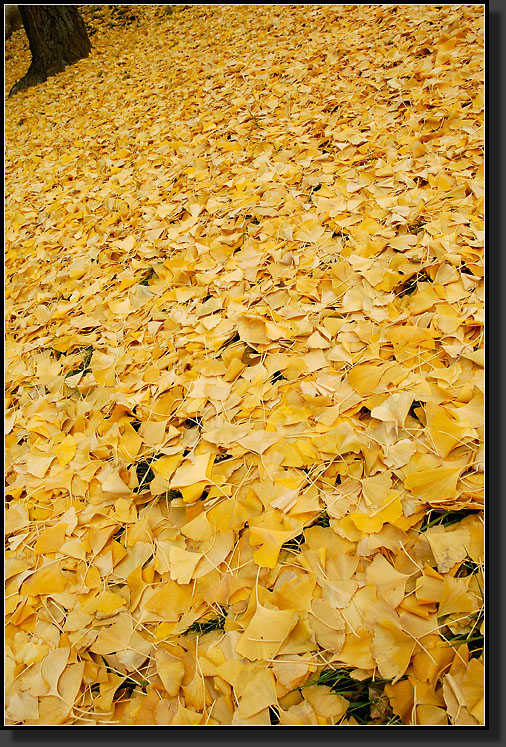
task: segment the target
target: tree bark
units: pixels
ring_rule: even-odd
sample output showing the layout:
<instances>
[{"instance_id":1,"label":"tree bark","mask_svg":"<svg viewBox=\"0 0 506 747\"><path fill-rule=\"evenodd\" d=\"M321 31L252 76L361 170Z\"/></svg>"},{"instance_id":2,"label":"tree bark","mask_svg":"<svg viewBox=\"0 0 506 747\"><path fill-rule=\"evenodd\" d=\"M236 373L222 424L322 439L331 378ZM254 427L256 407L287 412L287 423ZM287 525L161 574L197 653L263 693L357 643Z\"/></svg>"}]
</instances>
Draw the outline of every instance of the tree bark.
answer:
<instances>
[{"instance_id":1,"label":"tree bark","mask_svg":"<svg viewBox=\"0 0 506 747\"><path fill-rule=\"evenodd\" d=\"M9 93L9 97L20 91L43 82L48 78L64 70L66 66L73 64L80 59L88 56L91 46L84 22L75 6L67 5L48 6L36 5L24 6L20 5L19 9L27 35L32 58L31 64L26 74L14 85Z\"/></svg>"},{"instance_id":2,"label":"tree bark","mask_svg":"<svg viewBox=\"0 0 506 747\"><path fill-rule=\"evenodd\" d=\"M14 5L4 5L5 35L5 41L11 36L13 32L17 30L23 26L23 22L18 9L18 6Z\"/></svg>"}]
</instances>

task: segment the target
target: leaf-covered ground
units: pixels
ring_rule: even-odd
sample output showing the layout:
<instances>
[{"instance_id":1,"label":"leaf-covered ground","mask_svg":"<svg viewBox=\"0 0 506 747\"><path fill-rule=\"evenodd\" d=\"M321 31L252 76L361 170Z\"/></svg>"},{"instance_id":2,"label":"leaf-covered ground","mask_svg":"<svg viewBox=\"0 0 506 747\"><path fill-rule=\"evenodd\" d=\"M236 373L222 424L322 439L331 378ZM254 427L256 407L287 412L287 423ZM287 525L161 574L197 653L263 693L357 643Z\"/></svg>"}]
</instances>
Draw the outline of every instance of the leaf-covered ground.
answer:
<instances>
[{"instance_id":1,"label":"leaf-covered ground","mask_svg":"<svg viewBox=\"0 0 506 747\"><path fill-rule=\"evenodd\" d=\"M475 725L483 723L483 9L480 5L194 5L190 6L88 6L82 9L94 47L90 56L45 83L7 100L5 120L7 598L6 720L9 725ZM30 64L23 28L6 42L6 91Z\"/></svg>"}]
</instances>

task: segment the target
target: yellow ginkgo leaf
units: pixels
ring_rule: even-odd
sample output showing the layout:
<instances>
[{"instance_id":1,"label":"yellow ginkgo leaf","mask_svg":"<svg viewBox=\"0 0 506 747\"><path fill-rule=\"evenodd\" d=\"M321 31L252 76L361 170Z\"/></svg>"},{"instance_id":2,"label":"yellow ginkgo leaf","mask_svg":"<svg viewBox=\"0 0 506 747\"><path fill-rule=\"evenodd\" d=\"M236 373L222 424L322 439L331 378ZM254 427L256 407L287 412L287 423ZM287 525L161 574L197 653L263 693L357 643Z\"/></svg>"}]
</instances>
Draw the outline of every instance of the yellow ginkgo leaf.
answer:
<instances>
[{"instance_id":1,"label":"yellow ginkgo leaf","mask_svg":"<svg viewBox=\"0 0 506 747\"><path fill-rule=\"evenodd\" d=\"M184 501L189 504L193 503L199 499L207 485L209 481L202 481L186 487L181 487L181 493Z\"/></svg>"},{"instance_id":2,"label":"yellow ginkgo leaf","mask_svg":"<svg viewBox=\"0 0 506 747\"><path fill-rule=\"evenodd\" d=\"M372 647L373 635L371 631L362 627L346 634L344 643L340 650L336 655L336 661L342 662L351 667L363 669L373 669L376 663L372 657Z\"/></svg>"},{"instance_id":3,"label":"yellow ginkgo leaf","mask_svg":"<svg viewBox=\"0 0 506 747\"><path fill-rule=\"evenodd\" d=\"M401 498L397 492L391 492L381 506L373 511L369 514L355 512L350 514L349 517L357 529L368 534L379 532L385 522L395 524L396 520L402 516L402 511Z\"/></svg>"},{"instance_id":4,"label":"yellow ginkgo leaf","mask_svg":"<svg viewBox=\"0 0 506 747\"><path fill-rule=\"evenodd\" d=\"M391 493L392 481L390 472L386 471L370 477L362 479L362 490L363 496L368 504L376 507L382 505Z\"/></svg>"},{"instance_id":5,"label":"yellow ginkgo leaf","mask_svg":"<svg viewBox=\"0 0 506 747\"><path fill-rule=\"evenodd\" d=\"M180 616L188 607L191 603L192 597L192 591L189 585L182 586L172 580L168 580L157 587L154 594L148 598L145 604L145 608L161 620L174 621L178 620Z\"/></svg>"},{"instance_id":6,"label":"yellow ginkgo leaf","mask_svg":"<svg viewBox=\"0 0 506 747\"><path fill-rule=\"evenodd\" d=\"M362 396L367 396L376 390L384 371L381 366L372 364L359 364L351 368L348 374L348 381L355 391Z\"/></svg>"},{"instance_id":7,"label":"yellow ginkgo leaf","mask_svg":"<svg viewBox=\"0 0 506 747\"><path fill-rule=\"evenodd\" d=\"M274 657L285 639L297 623L298 615L294 611L286 610L269 609L257 603L256 610L251 620L238 641L236 648L237 653L252 661L269 659Z\"/></svg>"},{"instance_id":8,"label":"yellow ginkgo leaf","mask_svg":"<svg viewBox=\"0 0 506 747\"><path fill-rule=\"evenodd\" d=\"M253 716L269 706L277 704L277 696L275 680L271 669L262 669L251 677L242 691L238 710L240 718L249 718Z\"/></svg>"},{"instance_id":9,"label":"yellow ginkgo leaf","mask_svg":"<svg viewBox=\"0 0 506 747\"><path fill-rule=\"evenodd\" d=\"M169 561L170 577L180 584L189 584L196 566L204 554L191 552L179 547L173 546L170 550Z\"/></svg>"},{"instance_id":10,"label":"yellow ginkgo leaf","mask_svg":"<svg viewBox=\"0 0 506 747\"><path fill-rule=\"evenodd\" d=\"M316 330L307 340L307 344L310 349L326 349L331 347L331 343Z\"/></svg>"},{"instance_id":11,"label":"yellow ginkgo leaf","mask_svg":"<svg viewBox=\"0 0 506 747\"><path fill-rule=\"evenodd\" d=\"M132 491L124 482L117 471L113 470L110 473L102 483L102 489L105 493L109 493L113 495L130 495Z\"/></svg>"},{"instance_id":12,"label":"yellow ginkgo leaf","mask_svg":"<svg viewBox=\"0 0 506 747\"><path fill-rule=\"evenodd\" d=\"M367 584L374 584L383 598L395 609L400 604L404 597L406 584L410 576L397 571L381 554L376 554L366 571Z\"/></svg>"},{"instance_id":13,"label":"yellow ginkgo leaf","mask_svg":"<svg viewBox=\"0 0 506 747\"><path fill-rule=\"evenodd\" d=\"M67 526L65 523L60 523L43 531L40 535L34 547L34 553L37 555L58 552L65 539L65 535Z\"/></svg>"},{"instance_id":14,"label":"yellow ginkgo leaf","mask_svg":"<svg viewBox=\"0 0 506 747\"><path fill-rule=\"evenodd\" d=\"M468 583L466 578L454 578L448 575L444 579L438 611L438 616L453 615L459 615L465 613L470 613L477 612L481 606L481 601L468 589Z\"/></svg>"},{"instance_id":15,"label":"yellow ginkgo leaf","mask_svg":"<svg viewBox=\"0 0 506 747\"><path fill-rule=\"evenodd\" d=\"M95 610L99 618L108 617L117 613L127 603L125 598L119 595L109 591L104 591L95 599L94 604Z\"/></svg>"},{"instance_id":16,"label":"yellow ginkgo leaf","mask_svg":"<svg viewBox=\"0 0 506 747\"><path fill-rule=\"evenodd\" d=\"M318 645L327 650L337 653L341 650L345 640L345 625L343 616L336 610L324 599L316 599L312 600L311 611L309 618L309 624L313 631Z\"/></svg>"},{"instance_id":17,"label":"yellow ginkgo leaf","mask_svg":"<svg viewBox=\"0 0 506 747\"><path fill-rule=\"evenodd\" d=\"M407 490L411 491L416 498L420 501L430 503L431 505L449 501L455 498L457 481L459 476L462 471L462 467L442 467L432 469L416 471L412 472L406 476L404 483Z\"/></svg>"},{"instance_id":18,"label":"yellow ginkgo leaf","mask_svg":"<svg viewBox=\"0 0 506 747\"><path fill-rule=\"evenodd\" d=\"M70 463L74 457L76 453L77 444L74 435L68 434L63 440L55 446L55 453L57 457L58 464L63 467Z\"/></svg>"},{"instance_id":19,"label":"yellow ginkgo leaf","mask_svg":"<svg viewBox=\"0 0 506 747\"><path fill-rule=\"evenodd\" d=\"M427 420L426 431L441 457L446 458L451 450L462 443L462 438L469 429L462 425L440 406L436 406L429 403L426 408L426 414Z\"/></svg>"},{"instance_id":20,"label":"yellow ginkgo leaf","mask_svg":"<svg viewBox=\"0 0 506 747\"><path fill-rule=\"evenodd\" d=\"M209 520L205 511L203 511L181 528L181 533L190 539L198 541L203 541L209 539L213 534L213 528Z\"/></svg>"},{"instance_id":21,"label":"yellow ginkgo leaf","mask_svg":"<svg viewBox=\"0 0 506 747\"><path fill-rule=\"evenodd\" d=\"M25 722L28 720L38 720L39 716L38 698L33 696L28 692L16 693L16 692L6 698L6 718L16 722Z\"/></svg>"},{"instance_id":22,"label":"yellow ginkgo leaf","mask_svg":"<svg viewBox=\"0 0 506 747\"><path fill-rule=\"evenodd\" d=\"M150 466L154 473L163 477L163 478L170 479L173 475L175 471L183 461L183 457L179 455L173 456L164 456L159 459L153 460Z\"/></svg>"},{"instance_id":23,"label":"yellow ginkgo leaf","mask_svg":"<svg viewBox=\"0 0 506 747\"><path fill-rule=\"evenodd\" d=\"M65 647L56 649L50 651L41 663L41 675L48 688L44 694L49 695L58 696L58 682L66 666L70 653L70 648Z\"/></svg>"},{"instance_id":24,"label":"yellow ginkgo leaf","mask_svg":"<svg viewBox=\"0 0 506 747\"><path fill-rule=\"evenodd\" d=\"M170 481L170 485L171 489L184 488L194 485L201 482L207 484L209 479L210 471L213 461L213 455L204 453L192 457L183 462L173 475Z\"/></svg>"},{"instance_id":25,"label":"yellow ginkgo leaf","mask_svg":"<svg viewBox=\"0 0 506 747\"><path fill-rule=\"evenodd\" d=\"M406 324L404 325L395 325L389 328L386 332L386 336L394 345L417 346L422 346L430 349L434 349L434 344L435 332L432 330L412 325Z\"/></svg>"},{"instance_id":26,"label":"yellow ginkgo leaf","mask_svg":"<svg viewBox=\"0 0 506 747\"><path fill-rule=\"evenodd\" d=\"M42 568L29 577L22 585L21 590L21 594L29 594L33 596L40 595L48 595L58 593L64 590L67 584L67 577L54 565Z\"/></svg>"},{"instance_id":27,"label":"yellow ginkgo leaf","mask_svg":"<svg viewBox=\"0 0 506 747\"><path fill-rule=\"evenodd\" d=\"M206 432L202 433L202 438L207 441L214 444L226 446L237 442L241 438L247 435L251 428L246 424L241 425L237 424L225 423L219 427Z\"/></svg>"},{"instance_id":28,"label":"yellow ginkgo leaf","mask_svg":"<svg viewBox=\"0 0 506 747\"><path fill-rule=\"evenodd\" d=\"M371 409L371 417L376 418L383 421L395 423L396 427L400 427L404 426L405 420L415 396L409 392L394 392L380 405Z\"/></svg>"},{"instance_id":29,"label":"yellow ginkgo leaf","mask_svg":"<svg viewBox=\"0 0 506 747\"><path fill-rule=\"evenodd\" d=\"M344 715L350 704L349 701L340 694L333 692L329 686L325 685L311 686L303 689L303 696L310 704L317 715L327 719L332 719L334 723Z\"/></svg>"},{"instance_id":30,"label":"yellow ginkgo leaf","mask_svg":"<svg viewBox=\"0 0 506 747\"><path fill-rule=\"evenodd\" d=\"M372 652L381 676L395 682L405 673L416 645L414 638L403 631L400 625L389 619L377 620L374 628Z\"/></svg>"},{"instance_id":31,"label":"yellow ginkgo leaf","mask_svg":"<svg viewBox=\"0 0 506 747\"><path fill-rule=\"evenodd\" d=\"M468 528L458 524L457 527L446 530L442 530L438 527L430 528L426 531L426 536L437 564L437 570L441 573L446 573L455 565L465 559L468 553L468 549L470 544L470 536Z\"/></svg>"},{"instance_id":32,"label":"yellow ginkgo leaf","mask_svg":"<svg viewBox=\"0 0 506 747\"><path fill-rule=\"evenodd\" d=\"M133 629L133 623L131 618L126 612L120 612L112 624L106 626L100 627L97 637L90 647L91 652L104 655L127 649L131 641Z\"/></svg>"},{"instance_id":33,"label":"yellow ginkgo leaf","mask_svg":"<svg viewBox=\"0 0 506 747\"><path fill-rule=\"evenodd\" d=\"M31 454L27 462L26 470L29 474L42 479L46 474L55 457L53 456L46 456L42 454Z\"/></svg>"},{"instance_id":34,"label":"yellow ginkgo leaf","mask_svg":"<svg viewBox=\"0 0 506 747\"><path fill-rule=\"evenodd\" d=\"M484 724L485 720L485 714L484 710L485 706L484 695L484 667L483 662L473 657L469 662L468 666L462 677L461 684L461 690L465 701L466 707L470 713L480 724Z\"/></svg>"},{"instance_id":35,"label":"yellow ginkgo leaf","mask_svg":"<svg viewBox=\"0 0 506 747\"><path fill-rule=\"evenodd\" d=\"M257 430L253 430L246 435L236 440L238 443L245 448L257 454L262 454L271 446L281 440L282 434L278 432L273 432L261 429Z\"/></svg>"},{"instance_id":36,"label":"yellow ginkgo leaf","mask_svg":"<svg viewBox=\"0 0 506 747\"><path fill-rule=\"evenodd\" d=\"M134 461L142 444L142 439L130 425L124 432L118 442L118 449L120 453L126 460L130 462Z\"/></svg>"},{"instance_id":37,"label":"yellow ginkgo leaf","mask_svg":"<svg viewBox=\"0 0 506 747\"><path fill-rule=\"evenodd\" d=\"M126 678L126 675L119 675L111 671L108 675L108 681L99 684L99 696L94 698L94 707L100 710L106 712L111 708L114 698L116 692Z\"/></svg>"},{"instance_id":38,"label":"yellow ginkgo leaf","mask_svg":"<svg viewBox=\"0 0 506 747\"><path fill-rule=\"evenodd\" d=\"M157 671L167 692L171 696L176 696L179 691L185 670L183 661L179 658L170 654L170 652L162 648L156 650L155 657Z\"/></svg>"},{"instance_id":39,"label":"yellow ginkgo leaf","mask_svg":"<svg viewBox=\"0 0 506 747\"><path fill-rule=\"evenodd\" d=\"M446 710L443 708L435 705L425 704L418 704L416 707L416 724L422 726L448 726L448 716Z\"/></svg>"},{"instance_id":40,"label":"yellow ginkgo leaf","mask_svg":"<svg viewBox=\"0 0 506 747\"><path fill-rule=\"evenodd\" d=\"M259 516L250 520L249 544L254 546L262 545L254 554L254 560L258 565L273 568L275 567L282 544L297 535L300 531L302 525L296 520L286 515L275 509L274 511L266 512Z\"/></svg>"}]
</instances>

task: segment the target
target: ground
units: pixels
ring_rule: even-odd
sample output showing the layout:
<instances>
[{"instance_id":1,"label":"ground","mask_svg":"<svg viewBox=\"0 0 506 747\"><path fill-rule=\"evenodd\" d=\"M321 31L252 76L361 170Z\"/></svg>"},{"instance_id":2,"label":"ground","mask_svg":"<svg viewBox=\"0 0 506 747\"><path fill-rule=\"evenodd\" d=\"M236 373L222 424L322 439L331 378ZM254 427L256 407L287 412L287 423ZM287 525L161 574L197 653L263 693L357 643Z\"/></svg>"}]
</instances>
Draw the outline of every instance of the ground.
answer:
<instances>
[{"instance_id":1,"label":"ground","mask_svg":"<svg viewBox=\"0 0 506 747\"><path fill-rule=\"evenodd\" d=\"M6 603L6 723L10 725L483 725L483 5L194 5L190 6L81 6L93 46L90 56L40 85L5 100ZM30 65L27 37L21 28L6 42L6 93Z\"/></svg>"}]
</instances>

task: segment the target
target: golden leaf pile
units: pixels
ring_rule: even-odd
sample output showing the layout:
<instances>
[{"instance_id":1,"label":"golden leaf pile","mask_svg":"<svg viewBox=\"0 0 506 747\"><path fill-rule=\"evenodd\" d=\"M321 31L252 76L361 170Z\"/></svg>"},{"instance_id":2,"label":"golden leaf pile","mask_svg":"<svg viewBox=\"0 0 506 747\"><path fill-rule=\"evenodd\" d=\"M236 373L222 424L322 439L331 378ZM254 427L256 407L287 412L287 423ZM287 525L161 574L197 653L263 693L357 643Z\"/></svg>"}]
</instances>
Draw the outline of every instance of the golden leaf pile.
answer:
<instances>
[{"instance_id":1,"label":"golden leaf pile","mask_svg":"<svg viewBox=\"0 0 506 747\"><path fill-rule=\"evenodd\" d=\"M131 23L100 22L100 6L81 7L93 31L91 56L6 103L6 617L6 718L9 725L439 725L483 725L483 7L478 5L191 5L164 12L162 6L139 6ZM22 29L8 41L7 91L30 61Z\"/></svg>"}]
</instances>

